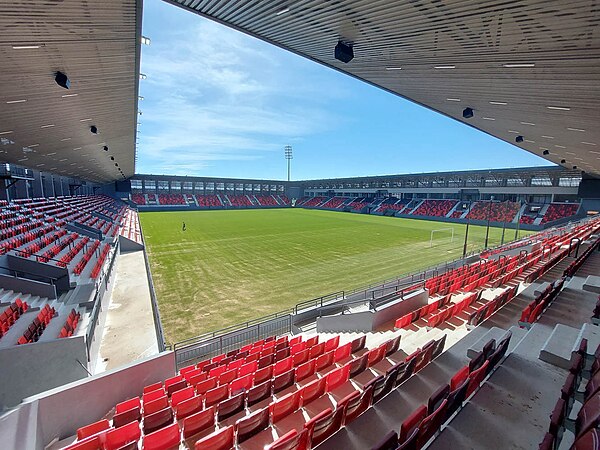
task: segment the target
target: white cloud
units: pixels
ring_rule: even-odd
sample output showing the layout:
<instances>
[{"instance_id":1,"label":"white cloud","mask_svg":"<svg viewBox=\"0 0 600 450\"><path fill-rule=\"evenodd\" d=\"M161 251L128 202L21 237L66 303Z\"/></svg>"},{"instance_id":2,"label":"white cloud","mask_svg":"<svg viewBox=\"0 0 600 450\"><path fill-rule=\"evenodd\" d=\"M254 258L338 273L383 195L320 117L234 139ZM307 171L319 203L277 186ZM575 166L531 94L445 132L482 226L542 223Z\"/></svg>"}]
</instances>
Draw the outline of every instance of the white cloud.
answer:
<instances>
[{"instance_id":1,"label":"white cloud","mask_svg":"<svg viewBox=\"0 0 600 450\"><path fill-rule=\"evenodd\" d=\"M152 46L144 49L142 71L148 75L141 88L145 99L142 105L139 172L199 174L210 166L209 161L240 161L258 159L290 142L340 126L343 119L332 114L323 107L327 101L342 95L334 86L324 86L319 72L323 69L257 40L209 21L196 18L193 26L175 31L160 30L159 37L153 36Z\"/></svg>"}]
</instances>

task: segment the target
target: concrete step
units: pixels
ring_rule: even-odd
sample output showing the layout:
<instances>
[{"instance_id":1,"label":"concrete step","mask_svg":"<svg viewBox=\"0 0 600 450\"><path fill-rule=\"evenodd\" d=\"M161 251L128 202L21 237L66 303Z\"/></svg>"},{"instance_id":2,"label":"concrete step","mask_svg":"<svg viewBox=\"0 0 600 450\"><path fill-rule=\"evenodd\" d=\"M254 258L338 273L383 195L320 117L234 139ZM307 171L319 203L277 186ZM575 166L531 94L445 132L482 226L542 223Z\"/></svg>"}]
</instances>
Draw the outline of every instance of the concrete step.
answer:
<instances>
[{"instance_id":1,"label":"concrete step","mask_svg":"<svg viewBox=\"0 0 600 450\"><path fill-rule=\"evenodd\" d=\"M542 347L539 354L539 359L555 366L568 370L571 364L571 360L572 352L580 333L580 329L575 328L561 324L557 324L548 338Z\"/></svg>"}]
</instances>

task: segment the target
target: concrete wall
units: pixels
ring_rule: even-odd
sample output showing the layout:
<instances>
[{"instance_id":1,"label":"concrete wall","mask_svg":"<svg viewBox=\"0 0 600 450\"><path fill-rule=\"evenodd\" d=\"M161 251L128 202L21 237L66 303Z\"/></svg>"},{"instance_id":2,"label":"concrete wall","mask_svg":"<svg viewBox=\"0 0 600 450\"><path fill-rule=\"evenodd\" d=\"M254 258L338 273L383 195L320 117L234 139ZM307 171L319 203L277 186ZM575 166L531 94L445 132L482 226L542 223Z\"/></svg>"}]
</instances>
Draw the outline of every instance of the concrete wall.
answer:
<instances>
[{"instance_id":1,"label":"concrete wall","mask_svg":"<svg viewBox=\"0 0 600 450\"><path fill-rule=\"evenodd\" d=\"M18 292L27 293L38 296L53 299L57 298L56 286L38 281L15 277L10 275L0 274L0 285L3 289Z\"/></svg>"},{"instance_id":2,"label":"concrete wall","mask_svg":"<svg viewBox=\"0 0 600 450\"><path fill-rule=\"evenodd\" d=\"M144 386L163 380L175 374L174 356L172 352L165 352L135 363L82 380L77 381L26 399L18 409L10 412L0 418L0 434L1 448L5 450L13 450L32 449L41 450L54 439L63 439L75 434L77 428L99 420L119 402L125 399L141 395Z\"/></svg>"},{"instance_id":3,"label":"concrete wall","mask_svg":"<svg viewBox=\"0 0 600 450\"><path fill-rule=\"evenodd\" d=\"M398 300L387 305L376 311L370 311L354 313L348 313L340 315L326 316L317 318L317 332L337 332L360 331L367 332L374 331L383 324L415 310L427 304L428 300L428 291L422 290L407 296L406 298Z\"/></svg>"},{"instance_id":4,"label":"concrete wall","mask_svg":"<svg viewBox=\"0 0 600 450\"><path fill-rule=\"evenodd\" d=\"M8 267L13 270L27 272L28 276L35 275L42 277L49 277L57 279L56 284L57 290L60 292L68 291L70 288L70 281L68 269L55 266L50 264L42 263L32 260L12 255L8 255L7 261L8 263Z\"/></svg>"},{"instance_id":5,"label":"concrete wall","mask_svg":"<svg viewBox=\"0 0 600 450\"><path fill-rule=\"evenodd\" d=\"M87 365L87 351L84 336L59 339L52 341L10 347L0 350L0 409L15 406L24 398L67 383L87 377L87 372L77 361Z\"/></svg>"},{"instance_id":6,"label":"concrete wall","mask_svg":"<svg viewBox=\"0 0 600 450\"><path fill-rule=\"evenodd\" d=\"M407 296L403 299L387 305L383 308L375 312L373 322L373 330L388 322L392 321L421 307L424 306L428 303L429 294L427 290L419 291Z\"/></svg>"}]
</instances>

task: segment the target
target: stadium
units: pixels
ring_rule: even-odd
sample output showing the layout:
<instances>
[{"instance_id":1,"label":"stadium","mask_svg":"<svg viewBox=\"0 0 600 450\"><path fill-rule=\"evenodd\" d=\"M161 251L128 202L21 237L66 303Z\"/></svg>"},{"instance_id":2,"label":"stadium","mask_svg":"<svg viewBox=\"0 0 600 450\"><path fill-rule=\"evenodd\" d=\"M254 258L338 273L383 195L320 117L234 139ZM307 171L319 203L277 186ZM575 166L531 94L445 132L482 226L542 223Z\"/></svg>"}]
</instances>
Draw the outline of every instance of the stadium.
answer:
<instances>
[{"instance_id":1,"label":"stadium","mask_svg":"<svg viewBox=\"0 0 600 450\"><path fill-rule=\"evenodd\" d=\"M141 117L142 47L151 41L142 34L143 0L12 2L0 1L0 51L5 69L0 77L0 438L4 449L195 449L199 450L418 449L600 449L600 150L600 40L595 2L370 2L355 0L340 2L164 1L187 18L208 19L384 93L395 101L405 99L444 118L545 160L537 166L418 172L367 176L366 160L381 158L376 150L366 149L350 164L365 176L342 177L323 157L309 163L332 177L291 179L292 146L285 146L288 180L195 175L193 156L182 149L169 158L183 158L188 174L158 174L173 167L165 163L143 174L140 161L157 157L155 149L137 146ZM434 149L420 151L421 166L436 163ZM249 159L241 160L239 173L251 176ZM177 112L164 110L158 119L166 121Z\"/></svg>"}]
</instances>

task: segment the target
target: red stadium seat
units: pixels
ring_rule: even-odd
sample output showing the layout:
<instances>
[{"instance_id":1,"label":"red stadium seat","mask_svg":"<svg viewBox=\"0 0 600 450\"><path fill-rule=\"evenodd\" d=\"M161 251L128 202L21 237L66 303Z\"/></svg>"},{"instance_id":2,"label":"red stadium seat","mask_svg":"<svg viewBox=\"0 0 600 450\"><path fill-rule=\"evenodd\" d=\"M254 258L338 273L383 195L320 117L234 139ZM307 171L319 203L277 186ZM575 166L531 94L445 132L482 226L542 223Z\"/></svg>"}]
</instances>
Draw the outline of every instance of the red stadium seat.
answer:
<instances>
[{"instance_id":1,"label":"red stadium seat","mask_svg":"<svg viewBox=\"0 0 600 450\"><path fill-rule=\"evenodd\" d=\"M308 429L304 428L299 434L295 429L291 430L266 447L265 446L265 450L305 450L309 449L309 442L310 438Z\"/></svg>"},{"instance_id":2,"label":"red stadium seat","mask_svg":"<svg viewBox=\"0 0 600 450\"><path fill-rule=\"evenodd\" d=\"M414 410L402 423L400 428L399 439L400 443L404 442L419 426L422 421L427 415L427 409L425 405L421 405L421 406Z\"/></svg>"},{"instance_id":3,"label":"red stadium seat","mask_svg":"<svg viewBox=\"0 0 600 450\"><path fill-rule=\"evenodd\" d=\"M269 407L271 418L271 423L275 423L285 417L298 410L301 404L301 400L302 390L298 390L285 396L270 404Z\"/></svg>"},{"instance_id":4,"label":"red stadium seat","mask_svg":"<svg viewBox=\"0 0 600 450\"><path fill-rule=\"evenodd\" d=\"M77 440L81 440L98 433L105 430L107 430L111 427L107 419L103 419L99 421L77 429Z\"/></svg>"},{"instance_id":5,"label":"red stadium seat","mask_svg":"<svg viewBox=\"0 0 600 450\"><path fill-rule=\"evenodd\" d=\"M133 442L137 442L141 435L140 428L138 422L132 422L119 428L108 431L106 435L106 441L105 446L106 450L117 450Z\"/></svg>"},{"instance_id":6,"label":"red stadium seat","mask_svg":"<svg viewBox=\"0 0 600 450\"><path fill-rule=\"evenodd\" d=\"M213 406L189 416L184 419L182 425L184 439L188 439L194 436L196 436L203 432L208 432L212 433L215 428L216 406Z\"/></svg>"},{"instance_id":7,"label":"red stadium seat","mask_svg":"<svg viewBox=\"0 0 600 450\"><path fill-rule=\"evenodd\" d=\"M178 449L181 440L180 437L180 430L177 423L173 423L173 424L144 436L142 447L143 450L167 450Z\"/></svg>"},{"instance_id":8,"label":"red stadium seat","mask_svg":"<svg viewBox=\"0 0 600 450\"><path fill-rule=\"evenodd\" d=\"M195 444L195 450L234 450L234 426L229 426L216 431L208 436L198 440Z\"/></svg>"},{"instance_id":9,"label":"red stadium seat","mask_svg":"<svg viewBox=\"0 0 600 450\"><path fill-rule=\"evenodd\" d=\"M269 408L263 408L238 420L235 424L235 428L238 444L250 439L250 438L268 427L270 419Z\"/></svg>"},{"instance_id":10,"label":"red stadium seat","mask_svg":"<svg viewBox=\"0 0 600 450\"><path fill-rule=\"evenodd\" d=\"M200 396L196 396L179 402L175 408L176 420L180 421L189 416L201 410L203 406L203 398Z\"/></svg>"},{"instance_id":11,"label":"red stadium seat","mask_svg":"<svg viewBox=\"0 0 600 450\"><path fill-rule=\"evenodd\" d=\"M145 415L143 423L144 434L147 434L159 429L173 422L173 411L169 406L163 409L149 415Z\"/></svg>"}]
</instances>

